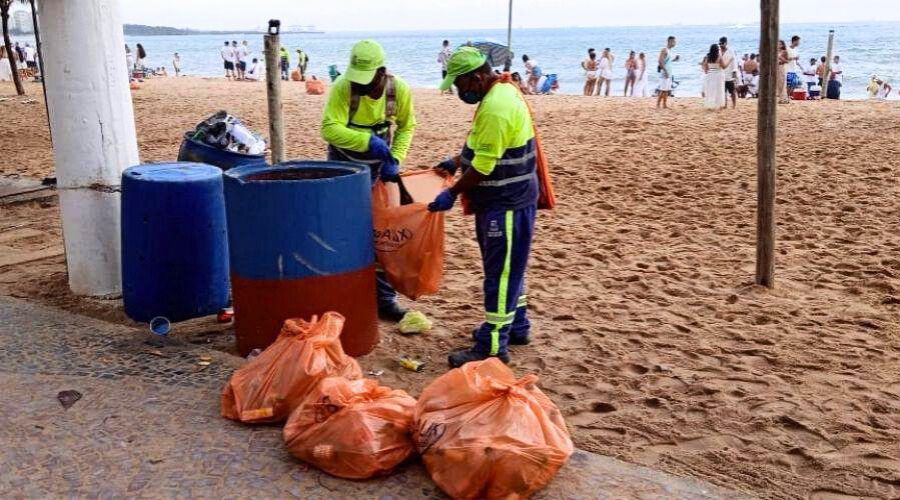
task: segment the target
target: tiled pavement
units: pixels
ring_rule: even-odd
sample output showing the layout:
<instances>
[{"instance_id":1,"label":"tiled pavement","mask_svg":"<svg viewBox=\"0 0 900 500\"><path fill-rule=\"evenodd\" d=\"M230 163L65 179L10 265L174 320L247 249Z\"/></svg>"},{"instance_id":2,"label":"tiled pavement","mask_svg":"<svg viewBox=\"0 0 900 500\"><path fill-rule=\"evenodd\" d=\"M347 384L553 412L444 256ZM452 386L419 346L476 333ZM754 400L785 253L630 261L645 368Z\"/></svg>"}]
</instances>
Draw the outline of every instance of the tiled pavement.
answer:
<instances>
[{"instance_id":1,"label":"tiled pavement","mask_svg":"<svg viewBox=\"0 0 900 500\"><path fill-rule=\"evenodd\" d=\"M253 496L259 498L443 498L419 464L410 464L388 478L361 482L343 481L302 465L283 450L280 426L246 427L219 417L219 390L241 359L193 345L151 345L144 333L15 299L0 297L0 498L121 497L227 498ZM677 478L594 454L578 451L540 498L735 498L735 494L692 480ZM78 390L84 397L65 410L56 397L62 390ZM197 364L202 355L213 359L208 367Z\"/></svg>"}]
</instances>

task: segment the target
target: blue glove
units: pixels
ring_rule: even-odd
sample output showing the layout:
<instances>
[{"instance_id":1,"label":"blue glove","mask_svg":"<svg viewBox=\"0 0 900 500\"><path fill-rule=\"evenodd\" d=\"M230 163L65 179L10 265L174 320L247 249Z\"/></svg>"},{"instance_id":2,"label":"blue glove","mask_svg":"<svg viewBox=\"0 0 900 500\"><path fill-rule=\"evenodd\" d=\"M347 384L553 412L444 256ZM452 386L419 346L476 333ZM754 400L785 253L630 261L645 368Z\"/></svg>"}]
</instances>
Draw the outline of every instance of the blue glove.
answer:
<instances>
[{"instance_id":1,"label":"blue glove","mask_svg":"<svg viewBox=\"0 0 900 500\"><path fill-rule=\"evenodd\" d=\"M390 149L386 141L375 135L371 135L369 141L368 150L371 156L376 159L379 159L386 163L393 160Z\"/></svg>"},{"instance_id":2,"label":"blue glove","mask_svg":"<svg viewBox=\"0 0 900 500\"><path fill-rule=\"evenodd\" d=\"M380 179L384 182L398 182L400 177L399 174L400 171L398 162L392 156L390 161L383 162L380 169Z\"/></svg>"},{"instance_id":3,"label":"blue glove","mask_svg":"<svg viewBox=\"0 0 900 500\"><path fill-rule=\"evenodd\" d=\"M455 158L449 158L439 163L436 167L434 167L435 170L447 172L451 177L455 175L457 170L457 164Z\"/></svg>"},{"instance_id":4,"label":"blue glove","mask_svg":"<svg viewBox=\"0 0 900 500\"><path fill-rule=\"evenodd\" d=\"M457 196L448 189L444 189L435 199L435 200L428 205L428 210L432 212L446 211L451 209L454 206Z\"/></svg>"}]
</instances>

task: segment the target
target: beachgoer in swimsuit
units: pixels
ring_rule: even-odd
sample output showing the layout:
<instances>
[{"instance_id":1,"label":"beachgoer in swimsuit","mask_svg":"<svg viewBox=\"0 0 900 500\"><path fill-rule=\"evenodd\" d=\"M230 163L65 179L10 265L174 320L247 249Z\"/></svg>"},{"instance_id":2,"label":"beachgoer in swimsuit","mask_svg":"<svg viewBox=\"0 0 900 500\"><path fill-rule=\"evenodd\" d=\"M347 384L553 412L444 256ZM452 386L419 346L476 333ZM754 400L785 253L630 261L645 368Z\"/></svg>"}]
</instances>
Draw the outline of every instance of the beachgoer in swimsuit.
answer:
<instances>
[{"instance_id":1,"label":"beachgoer in swimsuit","mask_svg":"<svg viewBox=\"0 0 900 500\"><path fill-rule=\"evenodd\" d=\"M628 58L625 63L626 74L624 92L624 96L629 96L629 85L631 88L631 94L633 97L636 82L637 80L637 73L638 65L635 51L631 51Z\"/></svg>"},{"instance_id":2,"label":"beachgoer in swimsuit","mask_svg":"<svg viewBox=\"0 0 900 500\"><path fill-rule=\"evenodd\" d=\"M604 84L606 85L605 96L609 96L610 94L611 81L613 76L612 65L615 57L611 52L609 48L605 48L601 56L599 63L599 76L597 88L597 95L600 95L603 91Z\"/></svg>"},{"instance_id":3,"label":"beachgoer in swimsuit","mask_svg":"<svg viewBox=\"0 0 900 500\"><path fill-rule=\"evenodd\" d=\"M585 75L584 96L593 96L597 82L599 65L599 61L597 61L596 54L593 49L589 49L588 56L582 63L582 66L585 71Z\"/></svg>"}]
</instances>

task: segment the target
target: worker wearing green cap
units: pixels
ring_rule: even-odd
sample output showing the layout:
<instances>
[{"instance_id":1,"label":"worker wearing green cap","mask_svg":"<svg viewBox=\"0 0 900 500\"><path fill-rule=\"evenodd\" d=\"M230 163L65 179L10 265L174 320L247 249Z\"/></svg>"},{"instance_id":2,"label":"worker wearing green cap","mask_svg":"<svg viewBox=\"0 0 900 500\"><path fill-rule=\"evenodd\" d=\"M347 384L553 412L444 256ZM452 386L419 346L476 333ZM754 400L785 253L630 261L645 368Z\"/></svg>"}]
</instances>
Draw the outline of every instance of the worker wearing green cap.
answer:
<instances>
[{"instance_id":1,"label":"worker wearing green cap","mask_svg":"<svg viewBox=\"0 0 900 500\"><path fill-rule=\"evenodd\" d=\"M460 155L439 164L436 168L454 177L458 169L463 172L453 186L439 194L427 208L432 211L444 211L452 208L458 195L464 194L468 207L475 214L475 227L484 269L484 321L474 332L475 345L471 348L451 353L447 361L453 367L494 356L505 362L509 362L508 345L521 345L530 343L530 323L527 316L525 289L525 276L535 222L539 188L536 166L536 144L530 111L515 83L494 73L483 54L474 47L462 47L452 54L448 62L448 73L440 87L442 91L456 85L458 97L467 104L478 105L472 125Z\"/></svg>"},{"instance_id":2,"label":"worker wearing green cap","mask_svg":"<svg viewBox=\"0 0 900 500\"><path fill-rule=\"evenodd\" d=\"M337 79L331 89L324 109L321 135L328 144L328 159L361 163L369 166L373 184L379 177L384 181L397 181L399 177L399 164L405 160L411 144L416 124L411 91L406 81L387 72L385 54L381 45L372 40L363 40L353 46L349 65L345 74ZM382 271L376 273L379 316L390 321L398 321L407 313L396 303L396 293Z\"/></svg>"}]
</instances>

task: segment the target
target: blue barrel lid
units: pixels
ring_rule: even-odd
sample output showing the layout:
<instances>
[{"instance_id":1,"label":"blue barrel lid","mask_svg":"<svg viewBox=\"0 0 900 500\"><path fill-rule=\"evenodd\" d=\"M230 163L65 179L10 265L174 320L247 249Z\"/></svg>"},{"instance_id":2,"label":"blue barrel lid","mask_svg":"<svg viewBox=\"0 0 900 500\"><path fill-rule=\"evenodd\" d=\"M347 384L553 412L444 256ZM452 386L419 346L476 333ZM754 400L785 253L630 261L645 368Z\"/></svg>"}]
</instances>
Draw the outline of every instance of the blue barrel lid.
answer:
<instances>
[{"instance_id":1,"label":"blue barrel lid","mask_svg":"<svg viewBox=\"0 0 900 500\"><path fill-rule=\"evenodd\" d=\"M187 162L164 162L158 163L142 164L128 168L123 173L123 178L129 178L136 181L157 182L180 182L201 181L219 178L222 174L222 170L217 167L201 163Z\"/></svg>"},{"instance_id":2,"label":"blue barrel lid","mask_svg":"<svg viewBox=\"0 0 900 500\"><path fill-rule=\"evenodd\" d=\"M264 165L247 165L231 168L223 174L240 182L252 182L283 183L300 181L321 183L332 182L342 177L360 174L369 175L368 167L351 162L310 160L286 161L272 166Z\"/></svg>"}]
</instances>

